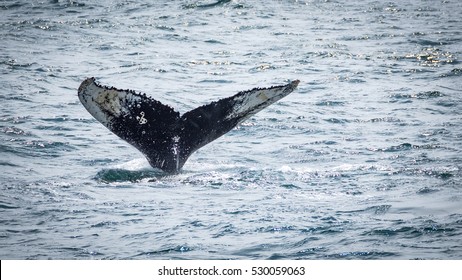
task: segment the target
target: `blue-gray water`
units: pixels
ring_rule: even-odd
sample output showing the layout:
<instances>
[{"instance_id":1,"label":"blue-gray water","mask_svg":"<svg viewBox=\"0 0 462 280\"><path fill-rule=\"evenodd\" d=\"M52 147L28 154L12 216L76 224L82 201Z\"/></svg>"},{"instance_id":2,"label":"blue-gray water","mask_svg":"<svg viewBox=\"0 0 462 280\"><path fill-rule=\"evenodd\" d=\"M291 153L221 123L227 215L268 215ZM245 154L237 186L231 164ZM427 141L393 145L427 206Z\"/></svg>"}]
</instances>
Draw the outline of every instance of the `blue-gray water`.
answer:
<instances>
[{"instance_id":1,"label":"blue-gray water","mask_svg":"<svg viewBox=\"0 0 462 280\"><path fill-rule=\"evenodd\" d=\"M432 259L461 259L462 254L462 5L460 1L205 1L18 1L0 1L0 184L0 259ZM77 99L77 88L84 78L94 76L103 84L144 92L183 113L197 106L258 86L271 86L299 78L301 82L297 91L256 115L226 135L193 154L179 175L165 176L151 168L142 155L91 117Z\"/></svg>"}]
</instances>

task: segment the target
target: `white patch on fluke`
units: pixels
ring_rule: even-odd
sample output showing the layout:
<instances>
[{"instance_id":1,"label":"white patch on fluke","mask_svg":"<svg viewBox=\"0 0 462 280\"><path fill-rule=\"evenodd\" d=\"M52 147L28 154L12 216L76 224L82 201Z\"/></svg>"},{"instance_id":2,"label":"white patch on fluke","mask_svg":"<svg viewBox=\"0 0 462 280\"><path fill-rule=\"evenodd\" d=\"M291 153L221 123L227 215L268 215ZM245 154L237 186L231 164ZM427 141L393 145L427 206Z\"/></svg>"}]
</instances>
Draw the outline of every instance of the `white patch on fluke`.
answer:
<instances>
[{"instance_id":1,"label":"white patch on fluke","mask_svg":"<svg viewBox=\"0 0 462 280\"><path fill-rule=\"evenodd\" d=\"M120 116L121 110L121 99L125 97L125 94L121 94L121 93L114 90L103 90L97 96L95 100L96 103L103 109L110 112L116 116Z\"/></svg>"},{"instance_id":2,"label":"white patch on fluke","mask_svg":"<svg viewBox=\"0 0 462 280\"><path fill-rule=\"evenodd\" d=\"M262 92L262 93L259 94L258 97L260 99L263 101L267 101L269 98L265 95L266 94Z\"/></svg>"},{"instance_id":3,"label":"white patch on fluke","mask_svg":"<svg viewBox=\"0 0 462 280\"><path fill-rule=\"evenodd\" d=\"M232 119L238 117L245 117L241 120L244 120L271 104L281 99L292 92L285 87L273 87L275 88L260 89L256 89L251 91L245 92L235 97L234 101L236 105L233 112L230 113L225 119ZM298 85L298 81L294 81L294 86Z\"/></svg>"},{"instance_id":4,"label":"white patch on fluke","mask_svg":"<svg viewBox=\"0 0 462 280\"><path fill-rule=\"evenodd\" d=\"M180 154L180 149L179 145L180 137L178 136L174 136L173 139L173 146L172 148L176 163L176 167L178 171L179 168Z\"/></svg>"},{"instance_id":5,"label":"white patch on fluke","mask_svg":"<svg viewBox=\"0 0 462 280\"><path fill-rule=\"evenodd\" d=\"M117 118L124 114L130 113L128 108L130 108L129 104L136 104L137 102L141 102L141 98L135 95L129 94L123 91L112 88L108 88L99 86L95 83L93 78L89 78L84 81L79 88L79 99L88 111L99 121L107 127L111 127L111 122L113 118ZM148 121L144 116L144 111L137 119L140 124L144 124Z\"/></svg>"}]
</instances>

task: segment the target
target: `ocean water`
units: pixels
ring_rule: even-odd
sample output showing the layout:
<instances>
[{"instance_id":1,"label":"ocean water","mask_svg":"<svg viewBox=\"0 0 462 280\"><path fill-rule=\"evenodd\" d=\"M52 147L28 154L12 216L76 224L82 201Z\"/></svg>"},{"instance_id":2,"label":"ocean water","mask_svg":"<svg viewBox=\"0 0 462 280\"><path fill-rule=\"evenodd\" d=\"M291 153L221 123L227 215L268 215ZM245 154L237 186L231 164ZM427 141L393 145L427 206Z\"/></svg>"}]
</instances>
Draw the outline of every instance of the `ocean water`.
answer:
<instances>
[{"instance_id":1,"label":"ocean water","mask_svg":"<svg viewBox=\"0 0 462 280\"><path fill-rule=\"evenodd\" d=\"M342 1L338 0L276 1L83 1L4 1L0 5L0 259L462 259L462 2L454 0L434 1ZM136 90L174 107L182 113L201 105L248 89L282 84L295 79L302 80L297 90L192 155L181 173L168 176L150 167L141 153L117 137L90 116L78 100L77 88L84 79L93 76L104 85Z\"/></svg>"}]
</instances>

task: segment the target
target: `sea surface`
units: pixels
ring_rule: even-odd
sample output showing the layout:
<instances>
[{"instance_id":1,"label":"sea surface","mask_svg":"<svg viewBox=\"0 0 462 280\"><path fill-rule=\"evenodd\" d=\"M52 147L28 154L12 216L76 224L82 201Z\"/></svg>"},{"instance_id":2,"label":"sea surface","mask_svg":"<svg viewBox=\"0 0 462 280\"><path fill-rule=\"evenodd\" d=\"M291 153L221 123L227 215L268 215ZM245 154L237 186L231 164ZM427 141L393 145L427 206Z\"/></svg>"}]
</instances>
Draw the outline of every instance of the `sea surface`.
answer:
<instances>
[{"instance_id":1,"label":"sea surface","mask_svg":"<svg viewBox=\"0 0 462 280\"><path fill-rule=\"evenodd\" d=\"M342 1L338 0L236 1L117 1L1 0L0 9L0 259L462 259L462 2L455 0L431 1ZM296 79L301 81L296 91L246 121L227 134L194 153L179 174L167 175L151 167L140 152L113 134L90 115L77 99L77 88L86 77L94 77L102 84L144 93L184 113L196 107L249 89L283 84Z\"/></svg>"}]
</instances>

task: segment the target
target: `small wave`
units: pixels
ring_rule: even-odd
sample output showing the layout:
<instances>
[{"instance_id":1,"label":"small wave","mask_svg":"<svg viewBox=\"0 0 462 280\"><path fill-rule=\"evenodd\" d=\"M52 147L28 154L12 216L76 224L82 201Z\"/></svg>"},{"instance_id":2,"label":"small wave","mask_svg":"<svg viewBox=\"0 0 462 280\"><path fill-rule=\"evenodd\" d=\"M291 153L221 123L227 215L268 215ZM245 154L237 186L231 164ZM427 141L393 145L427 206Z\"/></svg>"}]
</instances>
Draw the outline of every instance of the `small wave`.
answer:
<instances>
[{"instance_id":1,"label":"small wave","mask_svg":"<svg viewBox=\"0 0 462 280\"><path fill-rule=\"evenodd\" d=\"M424 48L421 52L408 54L401 58L405 59L409 59L414 60L419 62L421 66L433 67L437 67L446 64L454 64L456 60L455 55L451 53L446 51L446 52L439 49L435 47L429 47L428 48ZM434 46L435 44L429 41L425 41L424 45L429 45Z\"/></svg>"},{"instance_id":2,"label":"small wave","mask_svg":"<svg viewBox=\"0 0 462 280\"><path fill-rule=\"evenodd\" d=\"M174 253L184 253L189 252L194 250L193 248L186 245L180 245L176 246L173 246L168 248L151 251L148 251L140 253L132 257L136 259L140 257L146 257L164 255Z\"/></svg>"},{"instance_id":3,"label":"small wave","mask_svg":"<svg viewBox=\"0 0 462 280\"><path fill-rule=\"evenodd\" d=\"M203 83L217 83L221 84L232 83L234 82L232 80L216 79L205 79L198 82Z\"/></svg>"},{"instance_id":4,"label":"small wave","mask_svg":"<svg viewBox=\"0 0 462 280\"><path fill-rule=\"evenodd\" d=\"M39 125L35 127L38 130L43 130L60 131L72 131L75 129L62 126L52 125Z\"/></svg>"},{"instance_id":5,"label":"small wave","mask_svg":"<svg viewBox=\"0 0 462 280\"><path fill-rule=\"evenodd\" d=\"M325 119L325 121L333 124L343 124L351 122L347 119L331 118L327 118L329 119Z\"/></svg>"},{"instance_id":6,"label":"small wave","mask_svg":"<svg viewBox=\"0 0 462 280\"><path fill-rule=\"evenodd\" d=\"M52 118L41 118L42 121L56 123L60 123L68 121L79 121L79 119L72 119L67 115L59 115L61 116L56 116Z\"/></svg>"},{"instance_id":7,"label":"small wave","mask_svg":"<svg viewBox=\"0 0 462 280\"><path fill-rule=\"evenodd\" d=\"M3 10L11 10L13 9L22 7L26 5L25 3L13 2L15 3L7 4L6 3L1 5L0 4L0 9Z\"/></svg>"},{"instance_id":8,"label":"small wave","mask_svg":"<svg viewBox=\"0 0 462 280\"><path fill-rule=\"evenodd\" d=\"M119 169L105 169L98 172L94 178L95 180L100 181L105 183L124 182L140 182L141 180L148 179L148 181L157 181L158 176L165 176L161 171L153 170L142 170L134 171L123 169Z\"/></svg>"},{"instance_id":9,"label":"small wave","mask_svg":"<svg viewBox=\"0 0 462 280\"><path fill-rule=\"evenodd\" d=\"M257 229L257 232L264 233L278 233L283 232L296 230L295 227L291 226L281 226L277 227L273 226L267 226L269 227L264 227Z\"/></svg>"},{"instance_id":10,"label":"small wave","mask_svg":"<svg viewBox=\"0 0 462 280\"><path fill-rule=\"evenodd\" d=\"M454 169L450 169L442 168L444 169L432 168L406 168L401 171L401 172L406 174L419 175L423 175L427 176L441 179L446 180L451 178L455 176L455 173L459 172L458 170ZM428 192L429 190L425 191L425 189L423 193L429 193ZM418 192L422 194L422 193L423 192Z\"/></svg>"},{"instance_id":11,"label":"small wave","mask_svg":"<svg viewBox=\"0 0 462 280\"><path fill-rule=\"evenodd\" d=\"M61 156L63 153L76 150L76 148L68 143L61 142L57 142L42 140L30 140L18 138L10 139L10 143L15 143L15 145L10 144L8 145L4 145L0 144L0 151L5 152L11 153L19 156L28 157L32 157L55 158Z\"/></svg>"},{"instance_id":12,"label":"small wave","mask_svg":"<svg viewBox=\"0 0 462 280\"><path fill-rule=\"evenodd\" d=\"M426 187L419 189L418 194L429 194L434 193L440 191L439 189L427 187Z\"/></svg>"},{"instance_id":13,"label":"small wave","mask_svg":"<svg viewBox=\"0 0 462 280\"><path fill-rule=\"evenodd\" d=\"M241 25L243 26L236 27L235 26L234 31L240 31L255 30L266 29L270 27L267 25Z\"/></svg>"},{"instance_id":14,"label":"small wave","mask_svg":"<svg viewBox=\"0 0 462 280\"><path fill-rule=\"evenodd\" d=\"M412 144L408 143L404 143L395 146L391 146L387 148L369 149L370 150L376 152L397 152L411 150L427 149L429 150L441 148L441 146L435 144L419 145Z\"/></svg>"},{"instance_id":15,"label":"small wave","mask_svg":"<svg viewBox=\"0 0 462 280\"><path fill-rule=\"evenodd\" d=\"M58 142L42 140L35 140L31 141L28 141L23 144L27 149L31 149L31 156L39 155L45 157L59 157L64 153L76 150L76 148L68 143L62 142Z\"/></svg>"},{"instance_id":16,"label":"small wave","mask_svg":"<svg viewBox=\"0 0 462 280\"><path fill-rule=\"evenodd\" d=\"M329 259L375 259L394 258L399 257L399 253L387 252L365 251L353 251L349 252L343 252L326 256Z\"/></svg>"},{"instance_id":17,"label":"small wave","mask_svg":"<svg viewBox=\"0 0 462 280\"><path fill-rule=\"evenodd\" d=\"M4 203L0 203L0 209L16 209L20 208L20 207L9 205L8 205Z\"/></svg>"},{"instance_id":18,"label":"small wave","mask_svg":"<svg viewBox=\"0 0 462 280\"><path fill-rule=\"evenodd\" d=\"M108 227L115 226L119 223L118 222L106 221L104 222L100 222L96 224L89 226L92 228L97 228Z\"/></svg>"},{"instance_id":19,"label":"small wave","mask_svg":"<svg viewBox=\"0 0 462 280\"><path fill-rule=\"evenodd\" d=\"M404 227L393 229L375 229L368 231L365 232L361 235L366 236L389 236L387 237L394 236L403 235L403 237L408 238L414 238L420 236L421 234L418 230L413 227L408 226L404 226Z\"/></svg>"},{"instance_id":20,"label":"small wave","mask_svg":"<svg viewBox=\"0 0 462 280\"><path fill-rule=\"evenodd\" d=\"M270 64L261 64L261 65L254 67L249 70L250 73L254 73L263 72L270 70L275 70L276 68L277 67Z\"/></svg>"},{"instance_id":21,"label":"small wave","mask_svg":"<svg viewBox=\"0 0 462 280\"><path fill-rule=\"evenodd\" d=\"M5 117L0 117L0 122L7 122L11 123L16 124L24 123L30 120L32 118L29 116L21 116L17 117L9 116L3 116Z\"/></svg>"},{"instance_id":22,"label":"small wave","mask_svg":"<svg viewBox=\"0 0 462 280\"><path fill-rule=\"evenodd\" d=\"M19 62L15 59L10 59L0 62L0 64L3 64L8 66L12 69L16 70L17 69L28 68L37 63L21 63Z\"/></svg>"},{"instance_id":23,"label":"small wave","mask_svg":"<svg viewBox=\"0 0 462 280\"><path fill-rule=\"evenodd\" d=\"M345 178L349 177L353 174L361 174L365 172L369 172L388 173L396 171L391 166L375 164L370 165L364 164L343 164L338 166L332 167L326 170L322 169L308 168L307 167L297 168L286 166L281 167L278 171L280 172L281 176L294 179L298 181L305 182L313 180L315 178L338 178L340 177ZM301 187L297 184L293 184L293 182L288 183L288 185L283 185L280 187L297 189Z\"/></svg>"},{"instance_id":24,"label":"small wave","mask_svg":"<svg viewBox=\"0 0 462 280\"><path fill-rule=\"evenodd\" d=\"M338 225L334 225L330 226L317 226L304 229L301 230L301 233L306 233L324 235L333 235L341 233L344 231L342 227Z\"/></svg>"},{"instance_id":25,"label":"small wave","mask_svg":"<svg viewBox=\"0 0 462 280\"><path fill-rule=\"evenodd\" d=\"M316 106L330 106L334 107L339 106L344 106L345 104L345 102L339 101L323 101L315 103Z\"/></svg>"},{"instance_id":26,"label":"small wave","mask_svg":"<svg viewBox=\"0 0 462 280\"><path fill-rule=\"evenodd\" d=\"M434 234L450 234L457 229L451 227L447 225L441 225L429 220L430 221L425 221L425 223L419 226L405 226L397 228L375 229L367 231L362 234L364 236L380 236L397 237L409 239L415 238L419 237L423 235Z\"/></svg>"},{"instance_id":27,"label":"small wave","mask_svg":"<svg viewBox=\"0 0 462 280\"><path fill-rule=\"evenodd\" d=\"M374 118L367 121L368 122L374 123L379 122L394 123L398 123L402 122L402 120L395 117L382 117L380 118Z\"/></svg>"},{"instance_id":28,"label":"small wave","mask_svg":"<svg viewBox=\"0 0 462 280\"><path fill-rule=\"evenodd\" d=\"M163 25L157 25L156 28L157 29L165 31L175 31L175 28L171 26Z\"/></svg>"},{"instance_id":29,"label":"small wave","mask_svg":"<svg viewBox=\"0 0 462 280\"><path fill-rule=\"evenodd\" d=\"M23 135L30 135L30 133L28 133L21 129L13 126L11 127L6 127L2 128L2 132L6 134Z\"/></svg>"},{"instance_id":30,"label":"small wave","mask_svg":"<svg viewBox=\"0 0 462 280\"><path fill-rule=\"evenodd\" d=\"M19 167L21 166L7 161L0 161L0 166L18 167ZM0 151L3 151L2 147L0 145Z\"/></svg>"},{"instance_id":31,"label":"small wave","mask_svg":"<svg viewBox=\"0 0 462 280\"><path fill-rule=\"evenodd\" d=\"M206 3L204 4L200 3L200 1L190 4L186 4L182 6L184 10L185 9L208 9L222 6L226 4L231 2L231 0L221 0L211 3Z\"/></svg>"},{"instance_id":32,"label":"small wave","mask_svg":"<svg viewBox=\"0 0 462 280\"><path fill-rule=\"evenodd\" d=\"M220 44L225 45L227 44L218 40L209 39L211 40L207 40L203 41L206 43L213 44Z\"/></svg>"},{"instance_id":33,"label":"small wave","mask_svg":"<svg viewBox=\"0 0 462 280\"><path fill-rule=\"evenodd\" d=\"M296 185L291 183L286 183L288 184L281 184L280 187L287 189L300 189L302 188Z\"/></svg>"},{"instance_id":34,"label":"small wave","mask_svg":"<svg viewBox=\"0 0 462 280\"><path fill-rule=\"evenodd\" d=\"M441 75L441 77L457 77L462 75L462 68L455 68L453 69L448 73L444 74Z\"/></svg>"},{"instance_id":35,"label":"small wave","mask_svg":"<svg viewBox=\"0 0 462 280\"><path fill-rule=\"evenodd\" d=\"M338 213L372 213L376 215L381 215L387 213L391 207L391 205L378 205L376 206L371 206L364 209L355 210L343 211L338 211Z\"/></svg>"},{"instance_id":36,"label":"small wave","mask_svg":"<svg viewBox=\"0 0 462 280\"><path fill-rule=\"evenodd\" d=\"M392 98L392 102L403 101L401 100L407 101L415 99L418 100L424 100L442 97L445 95L439 91L423 91L425 92L421 92L413 94L404 94L400 93L389 96Z\"/></svg>"},{"instance_id":37,"label":"small wave","mask_svg":"<svg viewBox=\"0 0 462 280\"><path fill-rule=\"evenodd\" d=\"M445 101L440 101L436 103L436 105L444 107L454 107L458 105L459 103L456 101L452 101L449 100Z\"/></svg>"}]
</instances>

